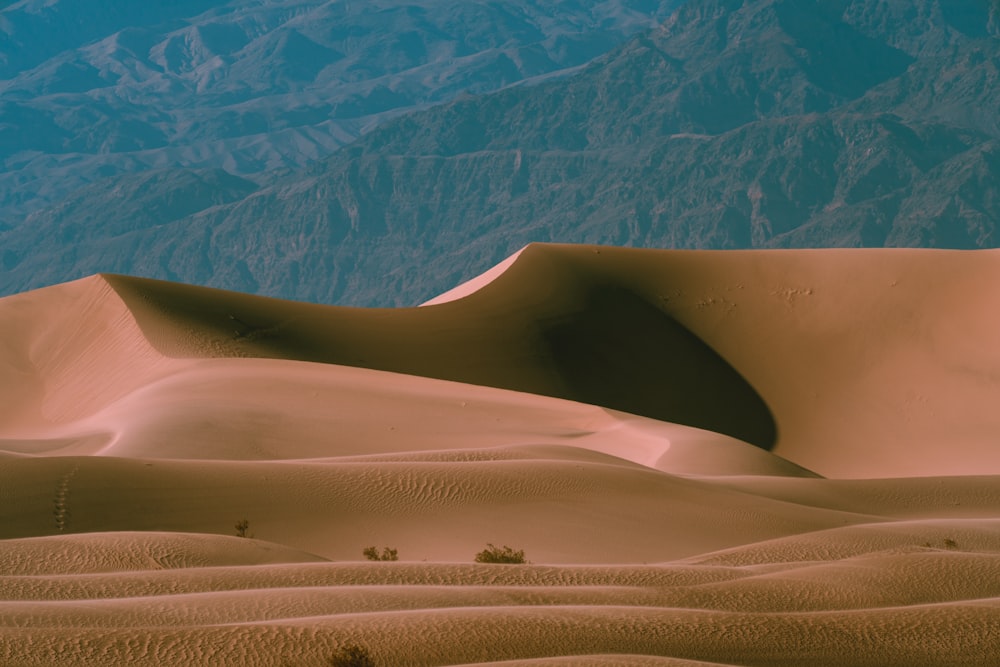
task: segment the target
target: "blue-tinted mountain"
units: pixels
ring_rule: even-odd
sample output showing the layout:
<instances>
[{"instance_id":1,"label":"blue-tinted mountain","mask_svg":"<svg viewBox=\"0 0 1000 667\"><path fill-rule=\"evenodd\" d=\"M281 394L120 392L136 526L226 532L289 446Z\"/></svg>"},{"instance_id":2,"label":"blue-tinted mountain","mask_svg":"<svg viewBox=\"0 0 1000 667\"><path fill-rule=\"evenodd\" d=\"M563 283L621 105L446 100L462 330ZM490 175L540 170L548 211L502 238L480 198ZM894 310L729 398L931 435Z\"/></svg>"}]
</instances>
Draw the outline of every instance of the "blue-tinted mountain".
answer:
<instances>
[{"instance_id":1,"label":"blue-tinted mountain","mask_svg":"<svg viewBox=\"0 0 1000 667\"><path fill-rule=\"evenodd\" d=\"M393 114L563 71L583 64L664 19L678 0L612 0L550 3L537 0L509 0L489 3L436 0L179 0L168 2L137 2L130 0L21 0L0 11L0 226L15 227L27 215L104 176L129 176L145 169L212 168L247 177L281 167L299 167L324 157Z\"/></svg>"},{"instance_id":2,"label":"blue-tinted mountain","mask_svg":"<svg viewBox=\"0 0 1000 667\"><path fill-rule=\"evenodd\" d=\"M992 247L1000 240L1000 8L988 0L690 0L663 23L568 76L466 97L390 120L309 168L279 175L249 195L155 227L111 237L98 226L79 236L71 249L41 242L61 235L72 217L49 208L33 216L30 233L10 232L0 240L11 248L4 279L19 290L57 278L104 270L140 274L300 299L367 305L412 304L450 287L531 241L583 242L654 247L709 248L846 246ZM78 207L110 207L97 197Z\"/></svg>"}]
</instances>

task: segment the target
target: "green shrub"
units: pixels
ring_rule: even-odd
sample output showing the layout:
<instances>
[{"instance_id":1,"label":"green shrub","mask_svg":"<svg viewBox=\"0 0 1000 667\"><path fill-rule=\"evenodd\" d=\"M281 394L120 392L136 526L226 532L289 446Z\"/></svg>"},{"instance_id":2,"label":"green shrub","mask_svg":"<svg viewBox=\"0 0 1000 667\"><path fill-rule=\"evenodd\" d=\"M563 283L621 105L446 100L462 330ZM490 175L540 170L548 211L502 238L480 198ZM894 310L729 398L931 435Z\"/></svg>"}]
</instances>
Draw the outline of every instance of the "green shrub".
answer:
<instances>
[{"instance_id":1,"label":"green shrub","mask_svg":"<svg viewBox=\"0 0 1000 667\"><path fill-rule=\"evenodd\" d=\"M397 550L386 547L383 550L380 555L377 547L371 546L363 549L363 554L368 560L375 561L398 561L398 557Z\"/></svg>"},{"instance_id":2,"label":"green shrub","mask_svg":"<svg viewBox=\"0 0 1000 667\"><path fill-rule=\"evenodd\" d=\"M481 563L525 564L524 550L515 550L508 546L497 547L491 543L487 543L487 548L476 554L475 561Z\"/></svg>"}]
</instances>

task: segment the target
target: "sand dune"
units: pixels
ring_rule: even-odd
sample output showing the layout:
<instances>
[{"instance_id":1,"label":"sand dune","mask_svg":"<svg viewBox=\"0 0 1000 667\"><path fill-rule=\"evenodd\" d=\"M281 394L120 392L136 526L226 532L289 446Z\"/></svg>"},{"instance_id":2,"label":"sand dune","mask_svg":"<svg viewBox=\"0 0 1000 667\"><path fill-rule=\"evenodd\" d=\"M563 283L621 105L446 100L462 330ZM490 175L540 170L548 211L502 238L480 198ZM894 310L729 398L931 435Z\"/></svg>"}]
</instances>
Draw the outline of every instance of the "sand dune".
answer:
<instances>
[{"instance_id":1,"label":"sand dune","mask_svg":"<svg viewBox=\"0 0 1000 667\"><path fill-rule=\"evenodd\" d=\"M955 546L922 546L915 543L928 535L909 525L906 546L877 550L881 540L901 538L899 526L865 526L873 541L850 550L854 555L814 554L816 539L787 538L771 546L768 560L753 565L727 554L646 566L481 565L424 563L322 563L275 545L219 536L90 535L101 553L152 550L212 552L210 560L128 571L119 559L101 572L38 577L42 573L79 567L79 557L69 549L59 550L31 574L1 576L0 587L7 592L0 655L5 664L52 664L61 655L74 656L67 664L190 664L317 664L349 640L369 647L380 664L478 664L571 654L593 654L592 664L658 664L652 656L681 658L719 664L981 664L1000 647L998 527L995 523L978 528L988 534L989 545L958 532ZM55 539L67 544L81 541L79 536L7 541L8 554L31 556ZM298 561L278 564L279 555Z\"/></svg>"},{"instance_id":2,"label":"sand dune","mask_svg":"<svg viewBox=\"0 0 1000 667\"><path fill-rule=\"evenodd\" d=\"M983 665L1000 653L1000 452L995 446L1000 319L991 286L1000 272L997 252L888 251L686 252L538 245L420 308L370 311L301 304L119 276L98 276L0 300L0 665L322 665L347 643L367 648L376 665L632 666L869 665ZM472 562L487 542L524 549L530 564L503 565ZM398 548L399 562L368 562L361 553L366 546ZM235 536L244 519L251 537Z\"/></svg>"},{"instance_id":3,"label":"sand dune","mask_svg":"<svg viewBox=\"0 0 1000 667\"><path fill-rule=\"evenodd\" d=\"M816 590L797 569L780 578L771 573L772 586L762 587L738 578L730 584L747 610L732 611L712 606L718 598L733 604L733 596L721 596L713 589L545 585L544 578L527 587L507 585L469 586L456 580L447 586L395 585L308 586L89 600L6 602L0 656L8 664L50 664L60 656L74 656L68 664L218 664L222 665L319 664L347 641L368 647L376 664L446 665L534 659L547 656L618 654L625 665L636 656L675 657L718 664L828 664L861 665L984 664L1000 647L1000 598L980 596L940 601L879 606L866 594L843 600L851 605L863 601L869 606L828 611L801 610L799 602ZM910 588L916 562L903 564L868 589ZM378 569L395 569L397 564L379 564ZM858 562L858 570L877 564ZM430 571L448 566L424 565Z\"/></svg>"},{"instance_id":4,"label":"sand dune","mask_svg":"<svg viewBox=\"0 0 1000 667\"><path fill-rule=\"evenodd\" d=\"M587 273L580 274L557 256L536 258L530 248L489 286L501 284L501 289L482 289L460 300L429 307L393 310L333 308L290 303L167 283L110 276L105 277L134 314L137 322L158 350L172 356L258 356L356 366L554 396L720 432L765 447L774 440L773 422L766 406L736 370L671 317L626 290L590 282Z\"/></svg>"},{"instance_id":5,"label":"sand dune","mask_svg":"<svg viewBox=\"0 0 1000 667\"><path fill-rule=\"evenodd\" d=\"M9 538L74 532L180 530L232 534L235 522L246 517L257 537L332 558L356 559L368 544L392 544L408 559L468 561L487 541L529 545L533 558L555 563L653 562L784 535L872 520L870 515L807 507L733 491L701 479L678 477L611 457L566 447L502 451L496 459L417 461L412 460L259 462L146 460L112 457L71 457L16 459L0 467L0 486L19 490L0 510L0 536ZM603 537L594 543L595 530Z\"/></svg>"},{"instance_id":6,"label":"sand dune","mask_svg":"<svg viewBox=\"0 0 1000 667\"><path fill-rule=\"evenodd\" d=\"M156 349L173 356L263 356L344 364L557 396L732 435L828 476L885 476L1000 472L993 436L999 426L990 407L1000 398L1000 354L993 343L1000 326L1000 298L988 286L1000 279L998 251L881 250L745 251L660 251L533 244L488 281L474 281L461 298L419 308L381 311L306 306L149 281L107 277Z\"/></svg>"}]
</instances>

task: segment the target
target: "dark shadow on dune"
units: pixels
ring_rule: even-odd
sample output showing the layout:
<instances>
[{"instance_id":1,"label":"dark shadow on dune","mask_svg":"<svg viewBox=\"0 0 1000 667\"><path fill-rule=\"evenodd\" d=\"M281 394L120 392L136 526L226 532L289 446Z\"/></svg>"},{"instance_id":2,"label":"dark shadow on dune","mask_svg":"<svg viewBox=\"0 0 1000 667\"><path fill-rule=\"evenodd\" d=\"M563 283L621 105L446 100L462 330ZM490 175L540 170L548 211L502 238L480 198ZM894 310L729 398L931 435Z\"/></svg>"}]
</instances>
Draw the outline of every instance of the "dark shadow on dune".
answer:
<instances>
[{"instance_id":1,"label":"dark shadow on dune","mask_svg":"<svg viewBox=\"0 0 1000 667\"><path fill-rule=\"evenodd\" d=\"M495 387L573 400L727 434L768 450L776 441L776 423L762 398L733 367L684 326L624 286L573 259L576 255L544 246L527 248L513 267L489 285L466 298L432 307L392 309L358 309L298 303L153 280L104 276L128 306L151 343L167 356L260 357L337 364Z\"/></svg>"},{"instance_id":2,"label":"dark shadow on dune","mask_svg":"<svg viewBox=\"0 0 1000 667\"><path fill-rule=\"evenodd\" d=\"M768 407L751 385L716 352L682 325L629 291L616 286L605 285L592 288L586 296L583 309L543 323L543 336L548 344L552 360L576 400L727 434L766 449L771 449L776 441L776 424Z\"/></svg>"}]
</instances>

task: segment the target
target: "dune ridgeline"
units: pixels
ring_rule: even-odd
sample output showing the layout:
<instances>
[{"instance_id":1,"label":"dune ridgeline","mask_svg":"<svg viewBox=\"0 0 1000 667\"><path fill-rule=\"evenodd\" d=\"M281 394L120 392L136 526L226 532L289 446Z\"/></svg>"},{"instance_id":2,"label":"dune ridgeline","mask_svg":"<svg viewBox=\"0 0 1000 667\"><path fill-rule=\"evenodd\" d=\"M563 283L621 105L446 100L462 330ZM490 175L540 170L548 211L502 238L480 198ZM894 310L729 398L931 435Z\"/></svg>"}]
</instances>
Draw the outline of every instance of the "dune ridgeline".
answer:
<instances>
[{"instance_id":1,"label":"dune ridgeline","mask_svg":"<svg viewBox=\"0 0 1000 667\"><path fill-rule=\"evenodd\" d=\"M890 665L986 665L1000 653L1000 423L1000 253L992 251L894 250L677 251L535 244L478 278L416 308L368 309L321 306L118 275L101 275L0 299L0 665L331 665L352 645L375 665L633 666ZM475 562L488 543L525 552L523 564ZM370 546L397 551L398 560L374 562L362 554Z\"/></svg>"}]
</instances>

